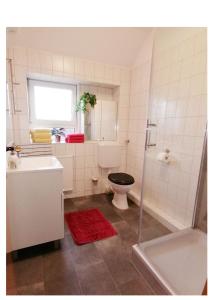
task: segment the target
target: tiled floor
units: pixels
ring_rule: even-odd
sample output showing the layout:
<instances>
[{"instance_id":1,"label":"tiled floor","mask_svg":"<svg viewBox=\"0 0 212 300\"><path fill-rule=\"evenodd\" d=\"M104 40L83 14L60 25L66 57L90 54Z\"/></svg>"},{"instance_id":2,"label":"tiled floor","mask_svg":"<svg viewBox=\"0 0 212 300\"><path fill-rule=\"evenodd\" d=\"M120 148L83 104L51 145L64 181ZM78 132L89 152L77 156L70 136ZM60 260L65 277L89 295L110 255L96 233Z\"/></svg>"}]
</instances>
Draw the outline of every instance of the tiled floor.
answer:
<instances>
[{"instance_id":1,"label":"tiled floor","mask_svg":"<svg viewBox=\"0 0 212 300\"><path fill-rule=\"evenodd\" d=\"M19 256L18 260L14 262L8 261L7 266L7 294L32 295L140 295L153 295L154 293L147 281L143 276L136 271L131 262L131 246L137 242L138 225L139 217L139 208L129 200L130 206L129 210L121 211L112 206L111 201L111 195L100 194L92 196L65 200L65 211L75 211L90 208L99 208L107 219L110 221L118 232L118 235L99 241L81 246L75 245L66 226L65 227L65 237L61 244L60 249L55 250L52 243L29 248L19 251ZM143 218L143 240L148 240L169 233L169 230L162 225L145 212Z\"/></svg>"}]
</instances>

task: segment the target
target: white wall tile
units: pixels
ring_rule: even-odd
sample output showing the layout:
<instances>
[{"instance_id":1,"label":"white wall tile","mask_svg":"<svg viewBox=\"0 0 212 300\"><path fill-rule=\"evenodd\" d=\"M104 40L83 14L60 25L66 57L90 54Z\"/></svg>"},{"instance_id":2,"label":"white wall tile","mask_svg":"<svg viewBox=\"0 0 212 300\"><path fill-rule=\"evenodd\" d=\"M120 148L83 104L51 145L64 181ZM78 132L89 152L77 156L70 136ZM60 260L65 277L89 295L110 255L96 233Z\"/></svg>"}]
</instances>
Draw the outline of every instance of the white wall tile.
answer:
<instances>
[{"instance_id":1,"label":"white wall tile","mask_svg":"<svg viewBox=\"0 0 212 300\"><path fill-rule=\"evenodd\" d=\"M75 70L74 58L73 57L65 56L64 57L64 61L63 59L64 67L64 71L63 69L64 73L66 73L72 75L74 74Z\"/></svg>"},{"instance_id":2,"label":"white wall tile","mask_svg":"<svg viewBox=\"0 0 212 300\"><path fill-rule=\"evenodd\" d=\"M73 143L67 143L66 146L66 153L67 155L71 155L75 156L75 144Z\"/></svg>"},{"instance_id":3,"label":"white wall tile","mask_svg":"<svg viewBox=\"0 0 212 300\"><path fill-rule=\"evenodd\" d=\"M13 69L14 75L13 81L15 81L17 83L22 83L22 82L26 84L26 79L27 67L20 65L13 65Z\"/></svg>"},{"instance_id":4,"label":"white wall tile","mask_svg":"<svg viewBox=\"0 0 212 300\"><path fill-rule=\"evenodd\" d=\"M121 79L121 86L114 90L114 95L109 88L99 88L94 92L99 94L103 100L109 101L114 98L117 102L121 95L120 102L124 107L120 116L123 119L121 129L118 134L118 140L124 143L127 138L127 108L129 104L130 82L130 73L127 68L121 69L115 66L69 57L45 51L38 51L34 49L27 49L19 48L15 49L10 49L6 52L11 54L14 61L14 79L22 84L15 86L15 94L16 108L22 111L15 116L15 143L29 143L28 118L28 105L26 83L26 74L45 74L63 77L80 79L92 81L108 83L108 84L115 83L112 79L116 80L116 84L120 84ZM75 176L74 183L74 192L69 196L81 196L86 194L99 193L104 192L104 187L94 154L94 144L53 144L53 152L55 156L74 155L74 172ZM85 175L83 179L84 170L90 170L92 174L99 177L99 183L96 187L91 185L85 187ZM122 156L122 171L125 167L125 156Z\"/></svg>"},{"instance_id":5,"label":"white wall tile","mask_svg":"<svg viewBox=\"0 0 212 300\"><path fill-rule=\"evenodd\" d=\"M76 169L81 168L85 168L85 157L83 156L77 156L75 157L76 163Z\"/></svg>"},{"instance_id":6,"label":"white wall tile","mask_svg":"<svg viewBox=\"0 0 212 300\"><path fill-rule=\"evenodd\" d=\"M77 143L75 147L76 151L76 155L77 157L80 156L78 157L83 156L85 155L85 147L84 143L78 143L78 145Z\"/></svg>"},{"instance_id":7,"label":"white wall tile","mask_svg":"<svg viewBox=\"0 0 212 300\"><path fill-rule=\"evenodd\" d=\"M45 70L52 72L53 68L53 57L51 53L43 51L40 51L40 65L41 71L47 71Z\"/></svg>"},{"instance_id":8,"label":"white wall tile","mask_svg":"<svg viewBox=\"0 0 212 300\"><path fill-rule=\"evenodd\" d=\"M16 85L14 85L14 91L15 99L18 98L22 98L27 99L27 91L26 80L25 82L21 82Z\"/></svg>"},{"instance_id":9,"label":"white wall tile","mask_svg":"<svg viewBox=\"0 0 212 300\"><path fill-rule=\"evenodd\" d=\"M27 50L28 66L30 68L37 68L35 69L40 70L40 59L39 52L34 49L29 49Z\"/></svg>"},{"instance_id":10,"label":"white wall tile","mask_svg":"<svg viewBox=\"0 0 212 300\"><path fill-rule=\"evenodd\" d=\"M103 79L104 77L104 64L100 63L94 63L94 75L95 79Z\"/></svg>"},{"instance_id":11,"label":"white wall tile","mask_svg":"<svg viewBox=\"0 0 212 300\"><path fill-rule=\"evenodd\" d=\"M20 47L14 47L13 50L13 54L14 64L21 65L26 67L27 65L27 53L26 48Z\"/></svg>"},{"instance_id":12,"label":"white wall tile","mask_svg":"<svg viewBox=\"0 0 212 300\"><path fill-rule=\"evenodd\" d=\"M207 96L206 63L206 36L199 34L195 36L194 31L184 39L179 35L177 39L173 29L173 34L167 35L166 40L160 41L163 51L159 50L156 42L153 52L151 94L151 116L156 117L158 125L157 130L157 146L153 153L168 147L171 151L172 162L167 166L169 172L168 181L169 183L165 202L160 196L160 191L164 189L162 181L168 177L162 176L156 167L152 168L152 172L147 172L147 180L150 187L151 185L151 193L149 193L148 202L158 209L164 211L178 222L185 226L191 226L199 168L204 135L206 126ZM171 52L168 44L169 40L174 41L176 37L176 43L172 45ZM166 55L168 52L175 53L175 58L171 58L172 54ZM164 86L168 86L168 93L164 93ZM167 79L167 71L169 68L169 78ZM166 107L166 114L164 114L164 107Z\"/></svg>"},{"instance_id":13,"label":"white wall tile","mask_svg":"<svg viewBox=\"0 0 212 300\"><path fill-rule=\"evenodd\" d=\"M94 78L94 62L89 61L85 61L84 64L84 71L85 77L89 80L93 80Z\"/></svg>"},{"instance_id":14,"label":"white wall tile","mask_svg":"<svg viewBox=\"0 0 212 300\"><path fill-rule=\"evenodd\" d=\"M61 74L64 70L63 65L63 56L61 55L53 55L53 72L61 72Z\"/></svg>"}]
</instances>

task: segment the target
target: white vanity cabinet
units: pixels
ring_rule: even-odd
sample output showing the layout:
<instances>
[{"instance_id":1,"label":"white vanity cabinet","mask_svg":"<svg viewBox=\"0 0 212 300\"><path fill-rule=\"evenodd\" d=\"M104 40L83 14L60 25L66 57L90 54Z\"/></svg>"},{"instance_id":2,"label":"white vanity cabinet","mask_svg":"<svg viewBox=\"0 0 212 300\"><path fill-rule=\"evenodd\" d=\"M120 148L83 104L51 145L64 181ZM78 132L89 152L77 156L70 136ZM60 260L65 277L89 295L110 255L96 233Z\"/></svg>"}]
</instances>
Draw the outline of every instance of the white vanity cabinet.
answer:
<instances>
[{"instance_id":1,"label":"white vanity cabinet","mask_svg":"<svg viewBox=\"0 0 212 300\"><path fill-rule=\"evenodd\" d=\"M62 239L64 236L64 219L63 188L63 168L59 161L53 156L47 157L32 157L20 158L20 162L17 169L11 170L7 170L7 206L11 243L11 251L51 241Z\"/></svg>"}]
</instances>

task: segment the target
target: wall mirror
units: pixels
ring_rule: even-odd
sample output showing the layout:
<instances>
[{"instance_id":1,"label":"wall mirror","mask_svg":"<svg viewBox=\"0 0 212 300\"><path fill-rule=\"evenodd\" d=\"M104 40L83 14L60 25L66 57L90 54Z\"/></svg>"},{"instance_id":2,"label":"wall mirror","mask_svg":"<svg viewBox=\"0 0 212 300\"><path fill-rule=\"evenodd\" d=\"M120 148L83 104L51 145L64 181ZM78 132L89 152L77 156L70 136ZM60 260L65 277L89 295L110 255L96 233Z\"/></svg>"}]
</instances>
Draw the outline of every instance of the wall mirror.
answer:
<instances>
[{"instance_id":1,"label":"wall mirror","mask_svg":"<svg viewBox=\"0 0 212 300\"><path fill-rule=\"evenodd\" d=\"M86 140L101 140L112 141L116 140L117 136L117 115L118 107L119 87L113 87L97 86L89 84L84 85L80 84L79 88L80 92L80 97L84 92L88 92L96 95L97 102L95 106L88 111L82 114L82 124L84 128L84 132L85 134Z\"/></svg>"}]
</instances>

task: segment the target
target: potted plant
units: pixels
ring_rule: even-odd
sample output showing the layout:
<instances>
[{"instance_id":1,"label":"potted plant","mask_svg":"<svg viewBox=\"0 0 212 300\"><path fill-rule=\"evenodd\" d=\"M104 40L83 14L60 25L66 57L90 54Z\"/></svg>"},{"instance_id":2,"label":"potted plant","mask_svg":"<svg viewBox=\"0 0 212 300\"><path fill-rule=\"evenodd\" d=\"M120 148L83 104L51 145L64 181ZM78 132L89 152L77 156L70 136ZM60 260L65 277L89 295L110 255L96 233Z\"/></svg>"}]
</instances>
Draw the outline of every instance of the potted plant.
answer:
<instances>
[{"instance_id":1,"label":"potted plant","mask_svg":"<svg viewBox=\"0 0 212 300\"><path fill-rule=\"evenodd\" d=\"M65 129L63 128L53 128L51 131L52 135L54 135L56 140L56 142L60 142L61 140L61 136L65 136L65 131L64 133Z\"/></svg>"},{"instance_id":2,"label":"potted plant","mask_svg":"<svg viewBox=\"0 0 212 300\"><path fill-rule=\"evenodd\" d=\"M88 112L90 111L90 108L94 108L94 105L95 107L97 101L96 100L96 95L92 94L91 94L88 92L84 92L82 96L80 98L79 102L77 104L76 109L77 113L79 111L85 112L83 113Z\"/></svg>"}]
</instances>

